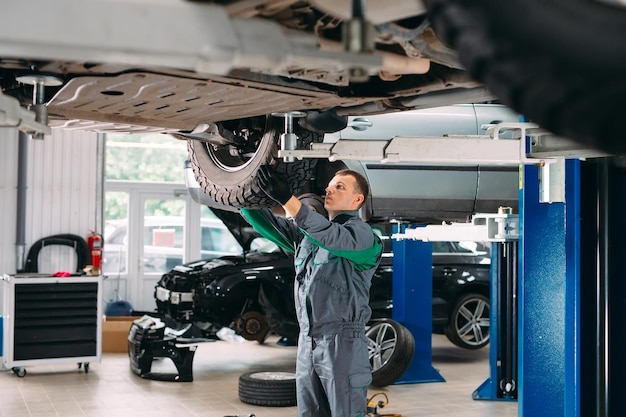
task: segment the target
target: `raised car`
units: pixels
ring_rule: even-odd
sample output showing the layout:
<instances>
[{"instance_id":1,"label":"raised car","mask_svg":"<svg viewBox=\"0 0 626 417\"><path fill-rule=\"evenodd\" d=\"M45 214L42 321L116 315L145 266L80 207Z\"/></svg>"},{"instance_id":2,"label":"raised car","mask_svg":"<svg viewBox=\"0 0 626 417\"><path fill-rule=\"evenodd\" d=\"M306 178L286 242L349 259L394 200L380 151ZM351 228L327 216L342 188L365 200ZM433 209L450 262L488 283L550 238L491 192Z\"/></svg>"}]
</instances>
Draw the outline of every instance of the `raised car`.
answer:
<instances>
[{"instance_id":1,"label":"raised car","mask_svg":"<svg viewBox=\"0 0 626 417\"><path fill-rule=\"evenodd\" d=\"M254 184L258 166L270 163L288 175L296 192L315 176L315 161L307 159L286 163L275 159L281 136L289 125L294 133L283 143L301 150L323 140L324 134L344 129L348 118L453 104L483 102L497 97L510 107L556 132L615 151L625 151L626 143L620 139L625 87L621 81L626 62L623 38L626 10L619 2L557 1L524 0L467 2L459 0L395 0L391 6L387 0L242 1L124 0L57 1L23 0L4 7L0 36L1 123L43 136L45 125L102 132L163 132L188 141L190 160L201 188L216 201L235 207L260 207L273 205ZM294 120L282 120L285 114L294 114ZM22 28L27 16L30 30Z\"/></svg>"}]
</instances>

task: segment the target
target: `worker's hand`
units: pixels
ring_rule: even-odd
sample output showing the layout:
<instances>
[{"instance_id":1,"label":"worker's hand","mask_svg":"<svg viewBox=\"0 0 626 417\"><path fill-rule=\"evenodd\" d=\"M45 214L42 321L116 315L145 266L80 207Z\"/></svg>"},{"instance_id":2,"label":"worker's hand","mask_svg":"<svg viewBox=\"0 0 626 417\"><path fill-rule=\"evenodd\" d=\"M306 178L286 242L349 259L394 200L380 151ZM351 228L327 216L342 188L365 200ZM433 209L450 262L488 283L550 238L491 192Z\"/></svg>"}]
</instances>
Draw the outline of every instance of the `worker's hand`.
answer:
<instances>
[{"instance_id":1,"label":"worker's hand","mask_svg":"<svg viewBox=\"0 0 626 417\"><path fill-rule=\"evenodd\" d=\"M262 165L258 172L258 183L263 191L271 198L280 204L285 205L293 195L288 182L284 177L276 172L267 165Z\"/></svg>"}]
</instances>

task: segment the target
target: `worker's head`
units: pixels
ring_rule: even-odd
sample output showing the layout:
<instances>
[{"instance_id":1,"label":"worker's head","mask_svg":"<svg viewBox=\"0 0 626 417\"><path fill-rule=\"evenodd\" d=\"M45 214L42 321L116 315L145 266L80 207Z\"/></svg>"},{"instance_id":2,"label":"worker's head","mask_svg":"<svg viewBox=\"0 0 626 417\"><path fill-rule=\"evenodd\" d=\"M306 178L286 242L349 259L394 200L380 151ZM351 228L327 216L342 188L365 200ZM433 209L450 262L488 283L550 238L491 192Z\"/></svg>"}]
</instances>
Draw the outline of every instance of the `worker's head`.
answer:
<instances>
[{"instance_id":1,"label":"worker's head","mask_svg":"<svg viewBox=\"0 0 626 417\"><path fill-rule=\"evenodd\" d=\"M337 214L341 212L357 210L365 203L369 194L369 186L367 181L364 176L354 171L345 169L337 172L331 180L326 188L326 196L324 201L324 205L331 219Z\"/></svg>"}]
</instances>

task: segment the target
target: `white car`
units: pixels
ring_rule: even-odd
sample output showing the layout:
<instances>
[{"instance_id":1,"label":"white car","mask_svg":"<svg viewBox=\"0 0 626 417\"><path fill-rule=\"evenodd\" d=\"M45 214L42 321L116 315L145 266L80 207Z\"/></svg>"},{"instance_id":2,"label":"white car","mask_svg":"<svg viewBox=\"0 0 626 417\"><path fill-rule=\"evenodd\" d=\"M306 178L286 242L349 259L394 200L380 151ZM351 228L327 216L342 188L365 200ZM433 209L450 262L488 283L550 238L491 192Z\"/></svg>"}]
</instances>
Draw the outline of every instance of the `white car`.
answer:
<instances>
[{"instance_id":1,"label":"white car","mask_svg":"<svg viewBox=\"0 0 626 417\"><path fill-rule=\"evenodd\" d=\"M184 222L182 217L169 217L147 216L144 220L144 229L143 264L144 272L158 272L167 271L183 263L183 230ZM102 267L104 274L113 275L126 273L126 263L128 248L126 219L108 221L105 226ZM241 246L222 222L216 219L202 218L201 223L202 230L201 237L201 258L210 259L228 255L240 255L243 251Z\"/></svg>"}]
</instances>

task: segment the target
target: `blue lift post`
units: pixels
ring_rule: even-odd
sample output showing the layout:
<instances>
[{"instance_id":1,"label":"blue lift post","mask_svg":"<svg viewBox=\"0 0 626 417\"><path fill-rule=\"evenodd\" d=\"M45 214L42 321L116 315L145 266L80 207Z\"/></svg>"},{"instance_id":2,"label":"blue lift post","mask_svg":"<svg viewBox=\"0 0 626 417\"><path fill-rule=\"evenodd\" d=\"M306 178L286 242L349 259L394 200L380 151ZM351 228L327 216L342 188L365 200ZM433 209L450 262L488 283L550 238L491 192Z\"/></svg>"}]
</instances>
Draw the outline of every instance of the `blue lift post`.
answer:
<instances>
[{"instance_id":1,"label":"blue lift post","mask_svg":"<svg viewBox=\"0 0 626 417\"><path fill-rule=\"evenodd\" d=\"M523 417L614 417L626 415L625 378L626 356L621 353L626 342L623 321L626 296L626 282L623 278L623 259L626 247L626 170L623 163L610 160L582 161L571 159L563 162L564 198L556 202L540 202L540 183L546 178L540 178L538 166L523 166L523 185L520 189L520 214L519 271L518 416ZM476 391L482 399L496 399L498 395L498 374L494 365L499 361L491 345L491 377ZM499 324L492 328L492 344L502 328ZM492 294L499 291L492 280Z\"/></svg>"},{"instance_id":2,"label":"blue lift post","mask_svg":"<svg viewBox=\"0 0 626 417\"><path fill-rule=\"evenodd\" d=\"M579 347L580 335L580 160L565 160L565 202L539 203L539 168L532 165L524 166L523 185L520 194L520 269L519 292L520 319L519 326L519 416L536 417L578 417L580 402L579 381L580 352Z\"/></svg>"},{"instance_id":3,"label":"blue lift post","mask_svg":"<svg viewBox=\"0 0 626 417\"><path fill-rule=\"evenodd\" d=\"M407 239L399 240L393 239L392 246L394 255L393 262L393 275L392 296L393 304L392 319L400 323L410 331L415 340L415 349L413 358L408 369L394 384L400 384L434 382L445 382L445 380L432 365L432 243ZM404 228L404 224L398 226ZM403 228L397 233L403 232Z\"/></svg>"}]
</instances>

